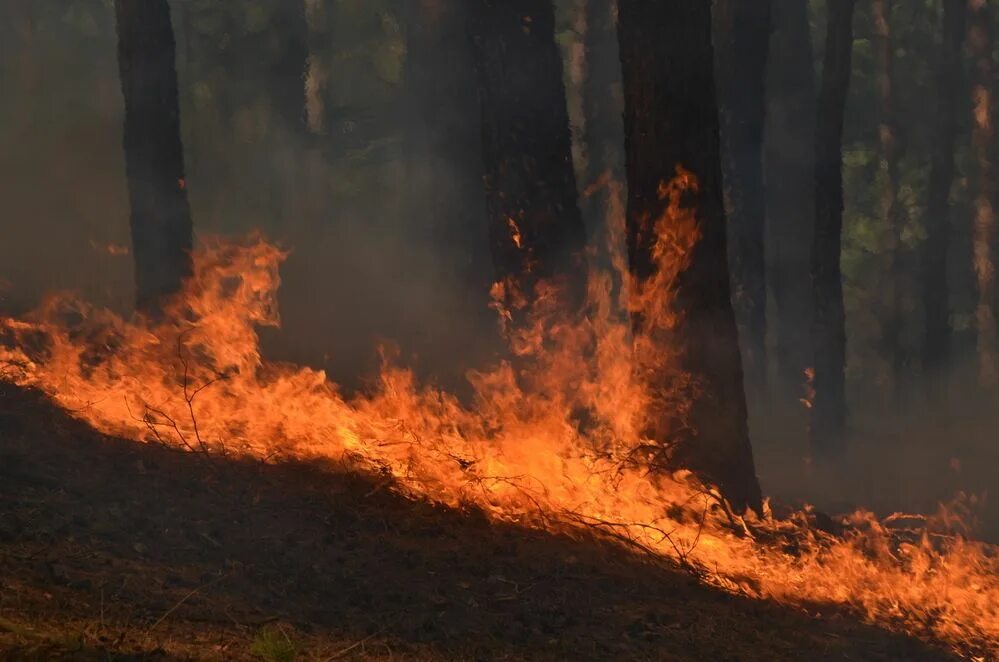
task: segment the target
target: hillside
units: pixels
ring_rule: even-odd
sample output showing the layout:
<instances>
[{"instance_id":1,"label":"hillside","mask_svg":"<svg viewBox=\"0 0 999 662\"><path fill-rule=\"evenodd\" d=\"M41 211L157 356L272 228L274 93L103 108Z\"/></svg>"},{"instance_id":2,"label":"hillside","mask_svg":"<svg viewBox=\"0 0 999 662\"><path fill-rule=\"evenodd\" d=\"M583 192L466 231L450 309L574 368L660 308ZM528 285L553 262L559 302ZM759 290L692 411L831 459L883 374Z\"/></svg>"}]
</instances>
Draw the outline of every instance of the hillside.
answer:
<instances>
[{"instance_id":1,"label":"hillside","mask_svg":"<svg viewBox=\"0 0 999 662\"><path fill-rule=\"evenodd\" d=\"M68 417L39 394L4 385L0 392L0 657L12 659L275 659L431 659L906 660L951 659L945 652L817 607L814 614L731 596L703 586L688 572L648 561L610 543L487 523L481 514L446 509L400 497L385 479L342 473L337 467L215 458L105 437Z\"/></svg>"}]
</instances>

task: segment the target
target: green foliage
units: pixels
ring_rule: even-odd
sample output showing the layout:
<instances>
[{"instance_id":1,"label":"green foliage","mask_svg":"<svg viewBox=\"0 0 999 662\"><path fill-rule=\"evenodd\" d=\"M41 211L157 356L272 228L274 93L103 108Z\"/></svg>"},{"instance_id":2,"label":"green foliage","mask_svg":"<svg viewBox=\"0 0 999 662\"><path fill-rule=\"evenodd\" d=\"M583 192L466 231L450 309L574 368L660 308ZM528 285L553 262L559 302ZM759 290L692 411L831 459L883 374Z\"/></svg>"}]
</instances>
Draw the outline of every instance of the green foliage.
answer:
<instances>
[{"instance_id":1,"label":"green foliage","mask_svg":"<svg viewBox=\"0 0 999 662\"><path fill-rule=\"evenodd\" d=\"M252 654L269 662L290 662L295 659L298 653L298 647L281 626L268 626L259 631L249 649Z\"/></svg>"}]
</instances>

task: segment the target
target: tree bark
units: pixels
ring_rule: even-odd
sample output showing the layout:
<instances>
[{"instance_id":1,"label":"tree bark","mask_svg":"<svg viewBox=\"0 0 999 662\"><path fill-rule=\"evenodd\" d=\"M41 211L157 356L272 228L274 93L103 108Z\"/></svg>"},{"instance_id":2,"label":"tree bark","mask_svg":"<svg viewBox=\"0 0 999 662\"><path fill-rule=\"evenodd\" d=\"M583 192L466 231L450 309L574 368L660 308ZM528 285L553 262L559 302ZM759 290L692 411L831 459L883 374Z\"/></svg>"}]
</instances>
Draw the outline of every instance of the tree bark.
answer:
<instances>
[{"instance_id":1,"label":"tree bark","mask_svg":"<svg viewBox=\"0 0 999 662\"><path fill-rule=\"evenodd\" d=\"M898 202L899 174L899 153L895 104L894 77L894 48L891 27L892 0L872 0L872 15L874 23L879 109L878 139L882 174L881 210L885 236L885 280L882 286L884 312L882 320L882 346L889 365L891 384L896 401L901 397L903 374L903 356L901 348L902 313L901 296L901 229Z\"/></svg>"},{"instance_id":2,"label":"tree bark","mask_svg":"<svg viewBox=\"0 0 999 662\"><path fill-rule=\"evenodd\" d=\"M954 155L957 131L957 100L960 93L963 70L962 56L967 10L967 0L943 0L942 43L937 62L936 85L936 106L931 147L926 220L927 234L924 248L922 289L925 308L925 332L922 360L928 383L940 383L941 374L947 370L950 353L951 334L947 263L947 256L950 243L950 193L955 171Z\"/></svg>"},{"instance_id":3,"label":"tree bark","mask_svg":"<svg viewBox=\"0 0 999 662\"><path fill-rule=\"evenodd\" d=\"M812 48L807 0L778 0L772 3L773 34L767 74L766 181L767 230L769 235L767 272L775 302L776 359L779 383L785 399L798 407L798 399L804 396L805 370L813 366L811 335L813 300L810 259L815 217L815 150L816 106Z\"/></svg>"},{"instance_id":4,"label":"tree bark","mask_svg":"<svg viewBox=\"0 0 999 662\"><path fill-rule=\"evenodd\" d=\"M715 50L718 91L721 113L721 134L723 149L723 168L729 217L729 252L732 271L733 302L739 327L747 384L756 395L763 395L767 382L766 331L767 296L764 241L766 208L763 166L763 141L765 114L765 81L771 24L771 0L715 0Z\"/></svg>"},{"instance_id":5,"label":"tree bark","mask_svg":"<svg viewBox=\"0 0 999 662\"><path fill-rule=\"evenodd\" d=\"M812 408L811 434L814 451L820 456L841 455L845 444L846 403L845 394L846 333L841 271L840 267L843 203L842 160L842 139L846 100L850 81L853 38L852 27L855 0L829 0L826 44L816 126L816 222L812 255L812 277L815 307L813 332L815 397Z\"/></svg>"},{"instance_id":6,"label":"tree bark","mask_svg":"<svg viewBox=\"0 0 999 662\"><path fill-rule=\"evenodd\" d=\"M991 14L986 0L969 0L969 44L973 61L973 76L971 92L972 112L972 145L977 167L978 182L974 204L973 261L978 293L976 321L979 380L982 386L994 386L997 378L996 371L997 332L994 312L995 298L995 262L994 258L995 218L993 206L996 190L992 160L994 136L993 117L993 80Z\"/></svg>"},{"instance_id":7,"label":"tree bark","mask_svg":"<svg viewBox=\"0 0 999 662\"><path fill-rule=\"evenodd\" d=\"M483 165L476 73L466 32L466 4L460 0L419 0L408 5L405 16L407 35L407 55L404 74L406 113L404 132L409 197L416 217L428 219L433 244L442 248L441 255L446 255L453 281L469 284L474 291L486 292L492 281L493 271L478 258L483 241L481 221L485 209L482 192Z\"/></svg>"},{"instance_id":8,"label":"tree bark","mask_svg":"<svg viewBox=\"0 0 999 662\"><path fill-rule=\"evenodd\" d=\"M679 429L672 461L689 468L715 483L736 509L759 508L762 500L748 435L746 403L738 338L730 296L721 170L718 115L713 66L710 4L701 0L679 0L667 4L657 0L620 0L618 28L623 78L626 169L628 188L627 217L628 246L632 272L639 279L647 279L656 269L648 223L664 215L666 202L660 194L660 185L671 180L680 166L694 175L700 185L684 204L695 212L701 238L694 246L687 269L680 274L676 302L678 321L669 340L680 344L680 366L700 384L693 394L686 428Z\"/></svg>"},{"instance_id":9,"label":"tree bark","mask_svg":"<svg viewBox=\"0 0 999 662\"><path fill-rule=\"evenodd\" d=\"M124 126L124 146L131 213L130 218L135 268L137 310L155 313L166 296L179 290L185 277L191 274L192 223L187 194L180 129L177 74L175 67L175 43L167 0L115 0L118 40L118 56L120 77L125 109Z\"/></svg>"},{"instance_id":10,"label":"tree bark","mask_svg":"<svg viewBox=\"0 0 999 662\"><path fill-rule=\"evenodd\" d=\"M554 37L554 11L550 1L510 0L476 0L466 3L478 83L490 248L497 274L507 287L508 304L523 296L531 300L538 280L562 284L570 306L578 305L584 282L585 232L578 203L561 58Z\"/></svg>"},{"instance_id":11,"label":"tree bark","mask_svg":"<svg viewBox=\"0 0 999 662\"><path fill-rule=\"evenodd\" d=\"M271 100L278 114L295 133L303 133L307 127L305 76L307 72L309 55L305 0L278 0L274 7L269 33L271 44L270 70L267 79L271 87Z\"/></svg>"},{"instance_id":12,"label":"tree bark","mask_svg":"<svg viewBox=\"0 0 999 662\"><path fill-rule=\"evenodd\" d=\"M582 207L584 218L593 236L604 236L610 224L616 222L624 206L623 139L620 77L621 73L617 36L617 0L588 0L587 28L584 40L587 66L583 87L583 114L585 118L584 142L586 157L583 185ZM597 242L595 259L606 265L610 262L606 242Z\"/></svg>"}]
</instances>

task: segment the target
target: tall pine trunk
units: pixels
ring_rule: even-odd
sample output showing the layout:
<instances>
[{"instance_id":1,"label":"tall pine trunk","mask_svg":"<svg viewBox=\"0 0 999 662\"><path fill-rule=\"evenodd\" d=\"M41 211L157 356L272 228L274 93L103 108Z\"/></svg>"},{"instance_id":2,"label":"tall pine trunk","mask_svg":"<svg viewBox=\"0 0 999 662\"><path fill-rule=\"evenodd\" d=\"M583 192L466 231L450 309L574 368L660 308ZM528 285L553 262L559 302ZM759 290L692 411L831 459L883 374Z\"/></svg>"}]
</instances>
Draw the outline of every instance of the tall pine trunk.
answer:
<instances>
[{"instance_id":1,"label":"tall pine trunk","mask_svg":"<svg viewBox=\"0 0 999 662\"><path fill-rule=\"evenodd\" d=\"M168 3L164 0L115 0L118 40L118 61L125 110L124 125L124 146L131 213L130 218L135 268L137 310L156 313L164 297L179 290L185 277L191 274L192 223L187 194L180 129L177 74L175 67L175 44Z\"/></svg>"},{"instance_id":2,"label":"tall pine trunk","mask_svg":"<svg viewBox=\"0 0 999 662\"><path fill-rule=\"evenodd\" d=\"M472 0L466 3L469 30L477 72L490 248L497 274L507 287L508 304L514 305L519 293L531 300L538 280L561 283L571 305L579 304L585 273L585 232L578 203L561 58L554 36L554 12L551 0Z\"/></svg>"},{"instance_id":3,"label":"tall pine trunk","mask_svg":"<svg viewBox=\"0 0 999 662\"><path fill-rule=\"evenodd\" d=\"M405 142L409 196L418 206L414 211L431 219L435 244L462 243L454 277L465 281L477 261L468 238L480 234L483 209L481 185L483 173L478 99L476 95L476 72L466 33L465 3L460 0L421 0L408 5L406 14L407 50L404 78L407 119ZM481 284L488 287L489 279Z\"/></svg>"},{"instance_id":4,"label":"tall pine trunk","mask_svg":"<svg viewBox=\"0 0 999 662\"><path fill-rule=\"evenodd\" d=\"M289 129L299 134L306 129L307 114L305 106L306 100L305 79L309 57L306 0L278 0L274 6L270 28L270 43L271 51L269 73L266 79L270 86L271 104L277 111L276 115L283 119Z\"/></svg>"},{"instance_id":5,"label":"tall pine trunk","mask_svg":"<svg viewBox=\"0 0 999 662\"><path fill-rule=\"evenodd\" d=\"M813 365L811 338L813 299L810 258L815 218L815 181L814 177L816 109L813 51L809 25L807 0L779 0L772 3L773 29L766 83L767 105L766 147L765 151L767 226L769 252L767 270L775 303L776 362L779 385L785 401L798 407L798 399L804 395L805 371Z\"/></svg>"},{"instance_id":6,"label":"tall pine trunk","mask_svg":"<svg viewBox=\"0 0 999 662\"><path fill-rule=\"evenodd\" d=\"M755 395L763 395L767 382L766 333L767 294L765 262L765 193L763 163L763 145L765 110L765 84L770 32L770 0L715 0L715 46L725 182L729 216L729 249L733 286L733 303L739 325L747 385Z\"/></svg>"},{"instance_id":7,"label":"tall pine trunk","mask_svg":"<svg viewBox=\"0 0 999 662\"><path fill-rule=\"evenodd\" d=\"M894 47L891 26L892 0L872 0L872 10L875 32L875 44L879 109L878 137L880 164L882 172L881 211L885 241L885 279L882 286L883 301L882 338L883 353L889 364L891 384L896 400L900 397L903 377L903 354L901 348L902 313L901 298L901 230L898 200L899 178L899 153L894 84Z\"/></svg>"},{"instance_id":8,"label":"tall pine trunk","mask_svg":"<svg viewBox=\"0 0 999 662\"><path fill-rule=\"evenodd\" d=\"M968 39L973 60L973 76L971 92L972 112L972 145L977 167L977 189L974 203L973 262L976 277L978 299L976 311L977 350L980 385L994 387L997 378L996 371L997 333L994 307L996 302L994 245L995 239L995 215L993 207L996 189L994 181L993 156L994 129L993 124L993 80L991 14L986 0L970 0L969 31Z\"/></svg>"},{"instance_id":9,"label":"tall pine trunk","mask_svg":"<svg viewBox=\"0 0 999 662\"><path fill-rule=\"evenodd\" d=\"M821 456L840 455L845 443L846 403L845 393L846 333L841 270L840 266L843 211L842 140L845 109L851 71L853 36L852 28L855 0L829 0L827 34L816 125L816 221L812 254L812 277L815 309L813 326L814 380L815 395L812 410L811 432L814 451Z\"/></svg>"},{"instance_id":10,"label":"tall pine trunk","mask_svg":"<svg viewBox=\"0 0 999 662\"><path fill-rule=\"evenodd\" d=\"M306 214L307 171L299 150L308 141L306 76L309 64L309 40L305 0L276 0L268 32L269 66L265 72L265 79L269 88L269 105L273 110L271 124L268 131L272 175L269 182L272 213L277 223L276 227L291 228Z\"/></svg>"},{"instance_id":11,"label":"tall pine trunk","mask_svg":"<svg viewBox=\"0 0 999 662\"><path fill-rule=\"evenodd\" d=\"M585 44L587 68L583 88L583 112L585 119L584 141L587 159L583 184L586 191L582 201L584 216L591 228L606 228L610 215L624 208L623 183L624 174L621 169L623 140L620 77L616 20L616 0L589 0Z\"/></svg>"},{"instance_id":12,"label":"tall pine trunk","mask_svg":"<svg viewBox=\"0 0 999 662\"><path fill-rule=\"evenodd\" d=\"M672 179L681 165L698 179L698 190L685 201L695 212L701 237L694 247L686 270L680 276L676 304L680 318L674 332L681 346L680 366L699 382L685 428L679 431L674 460L713 481L736 509L759 508L762 500L748 435L746 403L738 338L730 296L720 155L718 114L713 67L710 3L699 0L679 0L667 4L658 0L620 0L618 25L623 79L626 168L628 186L627 227L631 269L638 278L648 278L656 268L647 222L662 216L666 203L660 195L661 184Z\"/></svg>"},{"instance_id":13,"label":"tall pine trunk","mask_svg":"<svg viewBox=\"0 0 999 662\"><path fill-rule=\"evenodd\" d=\"M482 188L483 166L479 109L476 91L476 71L466 31L466 3L462 0L419 0L408 4L404 15L407 39L407 56L403 74L405 90L404 144L406 169L405 194L409 212L429 233L429 244L438 247L438 268L456 295L447 299L451 315L481 324L478 328L488 328L495 323L494 312L479 304L467 311L463 303L470 298L456 293L467 292L474 297L487 293L496 275L488 259L484 260L486 232L482 222L485 211L485 202ZM447 336L437 339L451 346L455 381L461 383L471 354L484 345L482 337L469 332L467 326L454 325Z\"/></svg>"},{"instance_id":14,"label":"tall pine trunk","mask_svg":"<svg viewBox=\"0 0 999 662\"><path fill-rule=\"evenodd\" d=\"M954 155L957 131L957 100L960 93L963 68L962 56L967 10L967 0L943 0L942 42L937 61L935 105L936 104L931 147L926 220L927 235L924 248L922 289L925 309L925 333L922 358L928 384L938 384L947 368L950 354L951 331L947 263L947 256L950 243L950 193L955 171Z\"/></svg>"}]
</instances>

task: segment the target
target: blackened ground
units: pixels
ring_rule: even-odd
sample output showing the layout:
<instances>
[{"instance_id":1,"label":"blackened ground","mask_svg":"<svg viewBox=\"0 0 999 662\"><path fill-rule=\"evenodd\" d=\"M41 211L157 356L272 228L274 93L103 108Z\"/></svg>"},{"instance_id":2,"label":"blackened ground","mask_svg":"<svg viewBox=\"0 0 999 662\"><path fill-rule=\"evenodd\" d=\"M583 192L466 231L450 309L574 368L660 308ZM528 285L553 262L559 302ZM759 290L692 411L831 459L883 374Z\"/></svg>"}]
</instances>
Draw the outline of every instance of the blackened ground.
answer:
<instances>
[{"instance_id":1,"label":"blackened ground","mask_svg":"<svg viewBox=\"0 0 999 662\"><path fill-rule=\"evenodd\" d=\"M948 654L910 639L869 627L826 609L823 617L728 595L703 586L685 572L649 562L613 544L487 523L482 516L404 499L376 477L349 475L327 466L216 459L102 436L65 415L39 394L0 384L0 659L292 659L499 659L836 660L949 660Z\"/></svg>"}]
</instances>

